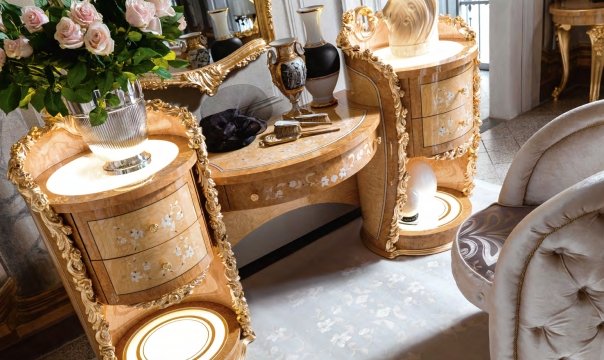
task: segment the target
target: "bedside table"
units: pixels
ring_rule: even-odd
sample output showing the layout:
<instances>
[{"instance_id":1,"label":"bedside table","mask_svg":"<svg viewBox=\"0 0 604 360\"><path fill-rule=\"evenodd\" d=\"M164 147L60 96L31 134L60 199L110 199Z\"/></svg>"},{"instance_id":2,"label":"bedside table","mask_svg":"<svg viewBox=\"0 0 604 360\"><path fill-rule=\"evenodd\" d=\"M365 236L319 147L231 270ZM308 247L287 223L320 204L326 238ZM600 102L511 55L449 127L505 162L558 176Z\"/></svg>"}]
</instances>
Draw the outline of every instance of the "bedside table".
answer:
<instances>
[{"instance_id":1,"label":"bedside table","mask_svg":"<svg viewBox=\"0 0 604 360\"><path fill-rule=\"evenodd\" d=\"M236 262L228 242L213 182L210 176L206 148L195 118L184 109L173 107L159 101L149 101L147 105L149 136L147 150L154 156L151 165L134 173L116 176L104 175L96 158L91 155L80 138L61 128L61 123L40 130L35 128L12 148L9 177L19 188L31 210L91 344L99 359L123 358L120 352L116 353L115 344L120 343L120 351L126 354L129 344L136 343L136 336L150 341L158 350L166 335L157 336L157 326L152 331L146 328L150 321L173 324L167 320L178 309L188 309L178 318L191 317L182 324L206 322L214 324L204 338L201 334L189 353L200 353L212 348L216 358L239 359L244 357L246 345L254 338L249 319L249 313L237 272ZM178 331L183 326L168 329L170 334ZM211 347L212 339L221 343Z\"/></svg>"},{"instance_id":2,"label":"bedside table","mask_svg":"<svg viewBox=\"0 0 604 360\"><path fill-rule=\"evenodd\" d=\"M405 255L425 255L449 250L458 227L471 211L471 204L468 198L474 186L473 180L476 169L477 151L480 141L479 88L480 82L475 35L460 18L439 17L439 41L432 53L406 58L396 58L390 53L387 25L367 7L360 7L343 14L342 29L338 37L338 44L344 55L349 83L350 98L361 105L378 106L381 110L381 124L377 134L385 140L370 163L358 174L359 194L363 217L363 239L367 247L379 255L389 258ZM428 163L436 175L438 190L433 202L428 223L409 225L403 223L401 213L407 199L408 163L419 160Z\"/></svg>"}]
</instances>

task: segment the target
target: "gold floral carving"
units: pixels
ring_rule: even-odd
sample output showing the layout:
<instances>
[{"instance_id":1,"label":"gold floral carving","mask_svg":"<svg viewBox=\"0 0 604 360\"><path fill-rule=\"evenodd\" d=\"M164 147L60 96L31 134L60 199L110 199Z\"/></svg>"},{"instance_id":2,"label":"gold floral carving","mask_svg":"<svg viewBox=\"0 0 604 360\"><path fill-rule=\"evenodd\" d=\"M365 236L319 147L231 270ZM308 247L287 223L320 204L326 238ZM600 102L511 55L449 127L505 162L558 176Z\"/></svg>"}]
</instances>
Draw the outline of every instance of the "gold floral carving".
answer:
<instances>
[{"instance_id":1,"label":"gold floral carving","mask_svg":"<svg viewBox=\"0 0 604 360\"><path fill-rule=\"evenodd\" d=\"M479 62L476 58L474 61L473 84L473 104L472 119L473 117L472 137L465 143L451 150L432 156L431 159L438 160L452 160L468 154L468 161L464 178L464 186L462 190L463 194L468 196L472 193L474 186L474 179L476 172L477 154L480 143L480 127L482 124L480 117L480 83Z\"/></svg>"},{"instance_id":2,"label":"gold floral carving","mask_svg":"<svg viewBox=\"0 0 604 360\"><path fill-rule=\"evenodd\" d=\"M153 307L157 307L161 309L180 303L186 297L206 278L209 267L204 270L202 274L195 279L189 283L169 293L164 295L160 298L152 301L141 303L133 305L138 308L147 309Z\"/></svg>"},{"instance_id":3,"label":"gold floral carving","mask_svg":"<svg viewBox=\"0 0 604 360\"><path fill-rule=\"evenodd\" d=\"M218 88L223 81L230 72L236 69L244 67L257 58L266 51L266 42L262 39L254 39L232 54L217 62L198 69L174 73L171 79L162 79L156 75L147 75L140 78L140 83L144 89L153 90L161 90L170 87L188 87L197 88L201 93L205 93L211 96L215 95Z\"/></svg>"},{"instance_id":4,"label":"gold floral carving","mask_svg":"<svg viewBox=\"0 0 604 360\"><path fill-rule=\"evenodd\" d=\"M587 31L589 37L592 44L592 50L596 55L597 57L601 57L604 53L604 26L598 25L600 26L594 26Z\"/></svg>"},{"instance_id":5,"label":"gold floral carving","mask_svg":"<svg viewBox=\"0 0 604 360\"><path fill-rule=\"evenodd\" d=\"M466 41L475 41L476 37L476 34L465 21L461 16L452 17L449 15L439 15L439 23L445 24L454 27L459 34L463 36Z\"/></svg>"},{"instance_id":6,"label":"gold floral carving","mask_svg":"<svg viewBox=\"0 0 604 360\"><path fill-rule=\"evenodd\" d=\"M194 116L185 108L174 106L158 100L147 101L147 107L155 111L161 111L170 115L177 116L186 129L190 148L196 151L198 158L197 167L198 176L197 180L204 195L208 221L213 233L213 240L219 251L219 256L225 268L225 275L232 298L233 307L242 330L243 339L247 342L251 342L255 337L251 324L248 305L244 295L237 268L236 261L226 234L226 228L222 218L221 207L218 200L218 193L209 168L209 160L204 138Z\"/></svg>"},{"instance_id":7,"label":"gold floral carving","mask_svg":"<svg viewBox=\"0 0 604 360\"><path fill-rule=\"evenodd\" d=\"M109 330L109 325L102 311L102 305L96 299L95 293L80 252L74 245L70 237L72 231L71 227L64 225L63 220L51 207L47 196L40 188L29 173L25 169L25 161L29 152L38 140L45 134L57 128L56 126L48 126L42 129L33 127L25 137L11 147L11 158L9 162L8 179L15 184L33 212L38 214L52 238L56 240L56 245L66 263L66 267L75 288L79 293L88 321L95 332L95 338L97 342L102 360L112 360L117 359Z\"/></svg>"},{"instance_id":8,"label":"gold floral carving","mask_svg":"<svg viewBox=\"0 0 604 360\"><path fill-rule=\"evenodd\" d=\"M473 89L473 101L474 133L469 151L469 158L464 179L465 181L465 185L462 191L465 196L470 196L474 188L474 179L477 170L476 167L478 156L477 155L481 137L480 132L480 126L482 125L482 121L480 117L480 82L479 61L477 57L474 60Z\"/></svg>"},{"instance_id":9,"label":"gold floral carving","mask_svg":"<svg viewBox=\"0 0 604 360\"><path fill-rule=\"evenodd\" d=\"M372 10L367 7L360 7L353 10L345 12L342 17L342 29L337 38L337 44L344 54L351 59L357 59L366 62L381 73L388 81L391 94L393 99L397 140L398 146L397 150L398 168L396 190L396 203L399 206L395 206L387 238L385 252L392 253L396 251L396 244L399 239L398 221L401 215L401 207L406 201L406 191L408 176L406 169L407 157L406 152L406 148L409 141L409 135L406 131L406 120L407 110L402 106L401 98L405 93L400 89L398 77L391 66L380 61L371 51L367 50L362 51L358 45L353 45L350 40L358 36L354 34L359 28L357 21L357 15L361 14L373 19Z\"/></svg>"},{"instance_id":10,"label":"gold floral carving","mask_svg":"<svg viewBox=\"0 0 604 360\"><path fill-rule=\"evenodd\" d=\"M268 42L274 40L275 34L273 22L272 7L272 0L259 1L261 0L255 0L256 8L256 14L261 36Z\"/></svg>"}]
</instances>

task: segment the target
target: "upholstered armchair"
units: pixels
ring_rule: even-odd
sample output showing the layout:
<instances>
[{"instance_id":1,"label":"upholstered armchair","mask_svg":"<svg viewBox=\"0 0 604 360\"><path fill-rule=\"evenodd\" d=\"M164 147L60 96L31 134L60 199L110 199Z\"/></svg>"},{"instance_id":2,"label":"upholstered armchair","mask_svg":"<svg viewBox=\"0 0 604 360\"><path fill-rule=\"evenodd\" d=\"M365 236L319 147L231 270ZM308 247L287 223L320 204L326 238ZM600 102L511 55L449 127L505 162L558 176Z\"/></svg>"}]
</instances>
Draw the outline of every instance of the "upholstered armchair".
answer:
<instances>
[{"instance_id":1,"label":"upholstered armchair","mask_svg":"<svg viewBox=\"0 0 604 360\"><path fill-rule=\"evenodd\" d=\"M517 154L504 181L498 202L475 214L462 224L452 250L452 269L457 285L468 300L489 314L490 359L569 359L604 359L604 170L604 101L597 101L580 107L559 116L536 133L524 144Z\"/></svg>"}]
</instances>

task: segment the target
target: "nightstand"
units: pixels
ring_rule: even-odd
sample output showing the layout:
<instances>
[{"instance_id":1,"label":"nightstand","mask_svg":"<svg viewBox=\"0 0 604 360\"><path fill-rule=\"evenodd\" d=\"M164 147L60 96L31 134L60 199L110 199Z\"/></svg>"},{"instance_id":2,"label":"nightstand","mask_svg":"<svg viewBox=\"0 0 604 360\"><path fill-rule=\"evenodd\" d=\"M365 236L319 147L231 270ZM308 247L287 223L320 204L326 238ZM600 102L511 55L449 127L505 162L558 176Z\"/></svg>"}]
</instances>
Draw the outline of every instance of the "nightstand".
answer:
<instances>
[{"instance_id":1,"label":"nightstand","mask_svg":"<svg viewBox=\"0 0 604 360\"><path fill-rule=\"evenodd\" d=\"M239 359L244 357L246 346L254 337L233 254L226 238L226 231L209 169L206 149L196 119L184 109L170 106L159 101L152 101L147 104L149 131L147 149L153 155L151 165L134 173L116 176L104 175L96 158L91 155L80 138L61 128L61 122L40 130L35 128L13 147L9 175L28 203L91 344L99 359L141 358L137 351L158 351L166 348L167 338L187 329L204 329L184 343L183 354L204 354L210 358ZM184 331L181 338L190 335L190 331Z\"/></svg>"},{"instance_id":2,"label":"nightstand","mask_svg":"<svg viewBox=\"0 0 604 360\"><path fill-rule=\"evenodd\" d=\"M471 204L468 198L474 186L473 180L476 170L477 150L480 142L479 89L480 82L475 35L460 18L439 17L439 41L429 54L405 58L395 58L388 47L388 28L368 7L361 7L343 14L342 30L338 37L338 45L344 52L350 96L357 103L368 106L380 106L382 119L378 135L385 140L370 163L358 174L359 194L363 216L363 239L368 248L385 257L392 258L402 255L424 255L448 250L460 224L471 213ZM410 225L404 223L400 214L407 199L408 162L421 161L429 164L436 175L438 187L427 222ZM372 87L377 95L373 96Z\"/></svg>"}]
</instances>

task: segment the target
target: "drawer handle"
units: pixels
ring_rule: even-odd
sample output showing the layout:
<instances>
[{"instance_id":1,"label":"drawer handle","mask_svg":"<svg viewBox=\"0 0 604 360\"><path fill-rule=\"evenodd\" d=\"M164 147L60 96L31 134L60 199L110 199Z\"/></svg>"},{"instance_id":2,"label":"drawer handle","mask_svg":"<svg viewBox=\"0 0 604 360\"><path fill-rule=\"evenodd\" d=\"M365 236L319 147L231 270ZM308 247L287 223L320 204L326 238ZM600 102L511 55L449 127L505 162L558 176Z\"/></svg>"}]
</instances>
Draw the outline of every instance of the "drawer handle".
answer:
<instances>
[{"instance_id":1,"label":"drawer handle","mask_svg":"<svg viewBox=\"0 0 604 360\"><path fill-rule=\"evenodd\" d=\"M159 227L159 225L157 224L151 224L150 226L149 224L148 230L153 233L156 233L158 231Z\"/></svg>"},{"instance_id":2,"label":"drawer handle","mask_svg":"<svg viewBox=\"0 0 604 360\"><path fill-rule=\"evenodd\" d=\"M172 271L172 266L169 262L165 262L161 264L161 269L166 272L168 272Z\"/></svg>"}]
</instances>

